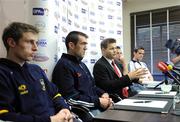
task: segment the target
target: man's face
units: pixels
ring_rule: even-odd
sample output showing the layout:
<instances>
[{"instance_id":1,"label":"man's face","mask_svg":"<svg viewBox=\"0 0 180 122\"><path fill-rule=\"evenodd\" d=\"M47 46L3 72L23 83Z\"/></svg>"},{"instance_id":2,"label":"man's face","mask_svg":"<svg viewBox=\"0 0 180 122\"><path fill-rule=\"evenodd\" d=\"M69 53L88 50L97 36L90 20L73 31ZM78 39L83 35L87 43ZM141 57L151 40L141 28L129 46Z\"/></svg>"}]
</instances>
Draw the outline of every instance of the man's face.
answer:
<instances>
[{"instance_id":1,"label":"man's face","mask_svg":"<svg viewBox=\"0 0 180 122\"><path fill-rule=\"evenodd\" d=\"M116 59L119 60L120 60L123 55L121 49L117 48L116 49Z\"/></svg>"},{"instance_id":2,"label":"man's face","mask_svg":"<svg viewBox=\"0 0 180 122\"><path fill-rule=\"evenodd\" d=\"M82 59L85 55L85 51L87 50L87 43L88 45L87 38L86 37L79 35L79 40L76 45L75 44L73 50L72 48L74 55L74 56L78 57Z\"/></svg>"},{"instance_id":3,"label":"man's face","mask_svg":"<svg viewBox=\"0 0 180 122\"><path fill-rule=\"evenodd\" d=\"M110 43L108 44L106 49L104 48L102 48L103 53L106 58L110 59L114 59L116 56L116 43Z\"/></svg>"},{"instance_id":4,"label":"man's face","mask_svg":"<svg viewBox=\"0 0 180 122\"><path fill-rule=\"evenodd\" d=\"M134 51L134 57L137 61L141 61L143 58L145 51L141 49L139 49L136 54Z\"/></svg>"},{"instance_id":5,"label":"man's face","mask_svg":"<svg viewBox=\"0 0 180 122\"><path fill-rule=\"evenodd\" d=\"M31 32L27 32L23 33L22 39L21 37L18 42L19 43L15 43L15 45L12 49L11 47L12 51L12 52L16 59L17 60L21 62L22 61L30 61L32 60L34 56L36 51L37 51L37 44L36 44L38 40L38 35Z\"/></svg>"}]
</instances>

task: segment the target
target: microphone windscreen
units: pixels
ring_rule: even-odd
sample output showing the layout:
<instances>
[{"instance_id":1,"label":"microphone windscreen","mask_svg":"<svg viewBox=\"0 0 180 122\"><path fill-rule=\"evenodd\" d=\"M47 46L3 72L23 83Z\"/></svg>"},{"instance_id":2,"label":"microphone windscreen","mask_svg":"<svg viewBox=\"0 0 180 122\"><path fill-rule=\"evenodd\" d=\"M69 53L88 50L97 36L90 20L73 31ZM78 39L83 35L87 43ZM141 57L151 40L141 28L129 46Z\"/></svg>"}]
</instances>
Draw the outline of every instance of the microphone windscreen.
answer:
<instances>
[{"instance_id":1,"label":"microphone windscreen","mask_svg":"<svg viewBox=\"0 0 180 122\"><path fill-rule=\"evenodd\" d=\"M167 67L168 67L168 70L173 70L173 66L169 64Z\"/></svg>"},{"instance_id":2,"label":"microphone windscreen","mask_svg":"<svg viewBox=\"0 0 180 122\"><path fill-rule=\"evenodd\" d=\"M162 71L163 72L167 72L168 70L168 69L167 65L163 62L159 62L157 65L158 69Z\"/></svg>"}]
</instances>

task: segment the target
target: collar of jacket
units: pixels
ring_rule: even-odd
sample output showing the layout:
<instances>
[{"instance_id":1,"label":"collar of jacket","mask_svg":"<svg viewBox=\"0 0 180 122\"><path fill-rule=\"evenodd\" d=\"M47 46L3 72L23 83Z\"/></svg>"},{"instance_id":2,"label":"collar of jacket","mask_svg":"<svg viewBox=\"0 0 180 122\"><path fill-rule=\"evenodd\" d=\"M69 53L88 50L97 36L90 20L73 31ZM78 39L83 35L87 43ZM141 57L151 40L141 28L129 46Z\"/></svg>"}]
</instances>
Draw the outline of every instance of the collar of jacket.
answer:
<instances>
[{"instance_id":1,"label":"collar of jacket","mask_svg":"<svg viewBox=\"0 0 180 122\"><path fill-rule=\"evenodd\" d=\"M25 62L23 66L22 66L15 62L11 60L4 58L0 58L0 63L9 67L16 68L20 68L27 67L27 62Z\"/></svg>"},{"instance_id":2,"label":"collar of jacket","mask_svg":"<svg viewBox=\"0 0 180 122\"><path fill-rule=\"evenodd\" d=\"M66 58L76 63L80 63L81 61L81 59L79 59L76 57L72 55L63 53L62 56L64 58Z\"/></svg>"}]
</instances>

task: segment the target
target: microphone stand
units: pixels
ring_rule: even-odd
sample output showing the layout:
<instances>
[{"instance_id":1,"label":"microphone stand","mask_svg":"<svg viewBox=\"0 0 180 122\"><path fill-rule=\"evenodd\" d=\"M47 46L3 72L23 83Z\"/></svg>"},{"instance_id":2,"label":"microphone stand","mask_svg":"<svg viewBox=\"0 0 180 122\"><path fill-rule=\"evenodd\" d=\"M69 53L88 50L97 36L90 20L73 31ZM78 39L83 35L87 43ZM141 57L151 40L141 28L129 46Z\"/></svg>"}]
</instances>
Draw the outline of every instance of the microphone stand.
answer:
<instances>
[{"instance_id":1,"label":"microphone stand","mask_svg":"<svg viewBox=\"0 0 180 122\"><path fill-rule=\"evenodd\" d=\"M165 76L165 79L154 87L155 90L158 86L159 86L164 83L167 85L168 83L167 76Z\"/></svg>"}]
</instances>

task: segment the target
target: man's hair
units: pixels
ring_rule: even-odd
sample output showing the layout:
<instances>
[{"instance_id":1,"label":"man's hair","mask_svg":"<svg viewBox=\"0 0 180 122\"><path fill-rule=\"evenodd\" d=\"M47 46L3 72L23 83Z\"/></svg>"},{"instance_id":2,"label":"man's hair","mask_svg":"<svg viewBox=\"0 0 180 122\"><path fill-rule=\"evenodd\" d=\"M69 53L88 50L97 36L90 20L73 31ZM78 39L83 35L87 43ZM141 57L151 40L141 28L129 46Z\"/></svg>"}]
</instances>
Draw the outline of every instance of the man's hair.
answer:
<instances>
[{"instance_id":1,"label":"man's hair","mask_svg":"<svg viewBox=\"0 0 180 122\"><path fill-rule=\"evenodd\" d=\"M65 43L67 50L69 49L68 43L71 42L72 42L76 45L78 43L79 39L79 35L82 36L86 37L84 38L88 38L88 37L85 33L77 31L72 31L66 36Z\"/></svg>"},{"instance_id":2,"label":"man's hair","mask_svg":"<svg viewBox=\"0 0 180 122\"><path fill-rule=\"evenodd\" d=\"M116 40L113 38L108 38L104 39L101 43L101 49L104 48L106 49L108 45L108 44L112 43L116 43Z\"/></svg>"},{"instance_id":3,"label":"man's hair","mask_svg":"<svg viewBox=\"0 0 180 122\"><path fill-rule=\"evenodd\" d=\"M138 47L134 49L134 52L137 53L139 49L140 50L145 50L144 47L140 46L142 47Z\"/></svg>"},{"instance_id":4,"label":"man's hair","mask_svg":"<svg viewBox=\"0 0 180 122\"><path fill-rule=\"evenodd\" d=\"M116 49L121 49L121 47L120 46L116 46Z\"/></svg>"},{"instance_id":5,"label":"man's hair","mask_svg":"<svg viewBox=\"0 0 180 122\"><path fill-rule=\"evenodd\" d=\"M4 30L2 35L2 39L5 47L6 47L7 50L9 50L9 46L7 42L8 37L9 38L12 38L17 44L20 38L22 38L23 34L23 33L27 32L31 32L37 34L39 33L39 30L35 27L29 24L18 22L13 22L9 24Z\"/></svg>"}]
</instances>

